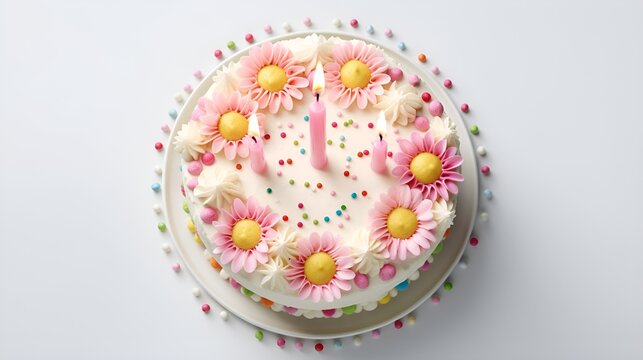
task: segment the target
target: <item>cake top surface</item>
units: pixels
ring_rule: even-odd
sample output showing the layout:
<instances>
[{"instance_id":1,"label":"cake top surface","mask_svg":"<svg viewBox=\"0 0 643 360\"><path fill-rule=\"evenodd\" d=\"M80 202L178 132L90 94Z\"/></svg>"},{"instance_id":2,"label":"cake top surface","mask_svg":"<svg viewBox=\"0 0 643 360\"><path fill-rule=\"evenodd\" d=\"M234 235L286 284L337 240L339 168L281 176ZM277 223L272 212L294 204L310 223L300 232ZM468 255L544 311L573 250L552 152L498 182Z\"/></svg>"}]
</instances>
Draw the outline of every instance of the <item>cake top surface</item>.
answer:
<instances>
[{"instance_id":1,"label":"cake top surface","mask_svg":"<svg viewBox=\"0 0 643 360\"><path fill-rule=\"evenodd\" d=\"M361 40L311 34L287 40L257 44L237 61L231 61L217 68L206 81L212 84L192 112L190 121L181 125L173 142L183 158L183 180L189 205L208 249L232 276L246 288L283 305L319 310L376 300L423 265L453 222L458 182L464 180L458 171L463 159L458 154L459 142L455 125L421 73L413 74L381 48ZM326 158L325 166L314 166L315 159Z\"/></svg>"}]
</instances>

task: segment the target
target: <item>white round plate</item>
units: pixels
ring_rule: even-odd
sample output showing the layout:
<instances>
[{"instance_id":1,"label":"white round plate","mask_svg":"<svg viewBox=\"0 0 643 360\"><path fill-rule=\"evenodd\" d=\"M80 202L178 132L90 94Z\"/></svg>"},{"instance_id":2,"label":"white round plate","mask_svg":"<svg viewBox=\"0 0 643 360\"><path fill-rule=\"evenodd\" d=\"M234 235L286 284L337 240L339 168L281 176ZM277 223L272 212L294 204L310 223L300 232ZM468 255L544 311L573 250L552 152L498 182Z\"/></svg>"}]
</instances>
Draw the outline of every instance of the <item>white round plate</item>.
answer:
<instances>
[{"instance_id":1,"label":"white round plate","mask_svg":"<svg viewBox=\"0 0 643 360\"><path fill-rule=\"evenodd\" d=\"M420 278L412 283L406 291L401 292L386 305L381 305L373 311L367 311L338 318L310 319L275 312L255 302L230 286L228 281L222 279L205 258L203 251L186 228L186 215L182 209L181 182L179 170L180 156L172 149L168 149L164 163L163 194L168 230L175 242L175 246L184 262L184 268L189 271L205 292L231 313L253 325L272 332L297 338L320 339L347 337L379 328L404 316L418 307L436 291L446 279L462 256L473 227L478 203L478 180L476 160L474 149L459 111L435 77L398 52L369 39L347 33L323 31L316 31L319 35L334 36L347 39L356 38L381 47L386 54L402 65L405 72L418 74L430 89L432 96L442 102L446 113L455 121L460 139L460 152L464 159L462 170L465 180L459 187L455 221L449 238L445 240L443 250L434 260L429 270L421 273ZM170 140L174 138L179 127L188 121L198 99L205 94L211 84L214 68L194 90L177 118ZM307 35L314 32L308 31L274 37L265 41L278 41ZM248 52L248 47L222 61L219 66L235 61ZM258 41L253 46L263 43Z\"/></svg>"}]
</instances>

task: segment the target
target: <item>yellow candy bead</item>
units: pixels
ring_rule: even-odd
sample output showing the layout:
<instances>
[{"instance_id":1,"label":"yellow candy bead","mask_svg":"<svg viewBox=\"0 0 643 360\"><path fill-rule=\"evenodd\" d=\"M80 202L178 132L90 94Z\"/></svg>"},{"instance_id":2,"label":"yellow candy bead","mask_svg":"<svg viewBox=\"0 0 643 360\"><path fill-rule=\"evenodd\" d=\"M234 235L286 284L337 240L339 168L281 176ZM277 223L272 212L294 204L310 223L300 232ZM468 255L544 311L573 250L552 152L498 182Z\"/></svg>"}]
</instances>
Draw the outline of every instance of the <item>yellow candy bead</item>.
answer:
<instances>
[{"instance_id":1,"label":"yellow candy bead","mask_svg":"<svg viewBox=\"0 0 643 360\"><path fill-rule=\"evenodd\" d=\"M287 81L287 75L285 71L280 67L276 65L267 65L262 68L258 73L257 78L258 83L261 88L270 92L276 92L282 90Z\"/></svg>"},{"instance_id":2,"label":"yellow candy bead","mask_svg":"<svg viewBox=\"0 0 643 360\"><path fill-rule=\"evenodd\" d=\"M367 86L371 78L371 74L370 70L367 65L360 61L356 60L350 60L344 64L341 68L340 73L340 78L344 86L351 89L356 88L363 88Z\"/></svg>"},{"instance_id":3,"label":"yellow candy bead","mask_svg":"<svg viewBox=\"0 0 643 360\"><path fill-rule=\"evenodd\" d=\"M236 141L241 139L247 134L248 130L248 125L249 123L247 118L239 113L234 111L223 114L220 118L218 124L218 129L221 135L227 140L232 141Z\"/></svg>"},{"instance_id":4,"label":"yellow candy bead","mask_svg":"<svg viewBox=\"0 0 643 360\"><path fill-rule=\"evenodd\" d=\"M424 184L429 184L435 181L440 177L442 170L441 160L435 155L426 151L415 156L411 162L410 167L411 172L418 181Z\"/></svg>"},{"instance_id":5,"label":"yellow candy bead","mask_svg":"<svg viewBox=\"0 0 643 360\"><path fill-rule=\"evenodd\" d=\"M380 305L381 304L384 305L390 302L391 298L392 297L388 294L386 295L378 301Z\"/></svg>"},{"instance_id":6,"label":"yellow candy bead","mask_svg":"<svg viewBox=\"0 0 643 360\"><path fill-rule=\"evenodd\" d=\"M196 231L195 225L192 220L193 219L188 219L187 223L187 227L190 232L194 234Z\"/></svg>"},{"instance_id":7,"label":"yellow candy bead","mask_svg":"<svg viewBox=\"0 0 643 360\"><path fill-rule=\"evenodd\" d=\"M194 239L196 243L202 247L206 247L205 246L202 241L198 234L194 234Z\"/></svg>"},{"instance_id":8,"label":"yellow candy bead","mask_svg":"<svg viewBox=\"0 0 643 360\"><path fill-rule=\"evenodd\" d=\"M312 255L307 258L304 264L304 272L305 276L312 284L319 285L323 285L329 283L334 277L336 270L336 266L335 262L331 256L324 252L320 252Z\"/></svg>"},{"instance_id":9,"label":"yellow candy bead","mask_svg":"<svg viewBox=\"0 0 643 360\"><path fill-rule=\"evenodd\" d=\"M390 212L387 218L387 227L389 232L393 237L401 239L409 239L416 231L418 226L417 217L414 212L408 209L399 207Z\"/></svg>"},{"instance_id":10,"label":"yellow candy bead","mask_svg":"<svg viewBox=\"0 0 643 360\"><path fill-rule=\"evenodd\" d=\"M245 250L249 250L255 247L259 242L261 238L261 228L260 224L256 221L251 219L244 219L239 221L233 226L232 231L232 240L234 244L240 248Z\"/></svg>"}]
</instances>

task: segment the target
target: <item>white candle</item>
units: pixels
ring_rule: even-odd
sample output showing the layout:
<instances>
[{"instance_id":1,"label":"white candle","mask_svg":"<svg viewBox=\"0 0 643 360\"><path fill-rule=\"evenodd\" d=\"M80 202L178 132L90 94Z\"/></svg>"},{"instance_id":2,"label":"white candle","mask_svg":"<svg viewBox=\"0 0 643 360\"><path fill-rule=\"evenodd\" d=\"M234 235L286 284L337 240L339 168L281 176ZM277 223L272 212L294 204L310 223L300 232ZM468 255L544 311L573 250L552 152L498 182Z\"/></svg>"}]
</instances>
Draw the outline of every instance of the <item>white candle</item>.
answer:
<instances>
[{"instance_id":1,"label":"white candle","mask_svg":"<svg viewBox=\"0 0 643 360\"><path fill-rule=\"evenodd\" d=\"M378 173L384 173L387 168L386 164L388 149L387 142L383 138L386 134L386 120L383 112L380 112L379 118L377 124L377 130L380 138L373 142L373 148L371 162L371 166L372 170Z\"/></svg>"},{"instance_id":2,"label":"white candle","mask_svg":"<svg viewBox=\"0 0 643 360\"><path fill-rule=\"evenodd\" d=\"M266 166L265 157L264 159L263 143L262 139L261 139L257 116L253 114L249 117L248 133L251 137L251 140L249 142L249 146L251 165L252 170L257 173L261 173L265 170Z\"/></svg>"}]
</instances>

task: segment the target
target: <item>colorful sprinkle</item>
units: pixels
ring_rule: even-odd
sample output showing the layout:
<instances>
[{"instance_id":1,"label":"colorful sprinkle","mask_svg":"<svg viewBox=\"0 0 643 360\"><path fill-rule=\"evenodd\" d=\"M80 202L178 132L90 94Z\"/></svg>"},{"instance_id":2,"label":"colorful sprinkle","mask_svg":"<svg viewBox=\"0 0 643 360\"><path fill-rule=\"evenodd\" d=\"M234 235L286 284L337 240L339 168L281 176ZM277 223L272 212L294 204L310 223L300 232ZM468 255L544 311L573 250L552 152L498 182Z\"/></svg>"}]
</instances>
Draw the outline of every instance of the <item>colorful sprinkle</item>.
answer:
<instances>
[{"instance_id":1,"label":"colorful sprinkle","mask_svg":"<svg viewBox=\"0 0 643 360\"><path fill-rule=\"evenodd\" d=\"M345 144L344 143L340 143L339 146L339 147L343 149L344 147L345 149Z\"/></svg>"},{"instance_id":2,"label":"colorful sprinkle","mask_svg":"<svg viewBox=\"0 0 643 360\"><path fill-rule=\"evenodd\" d=\"M282 218L283 221L286 222L290 219L289 218L287 215L283 215Z\"/></svg>"},{"instance_id":3,"label":"colorful sprinkle","mask_svg":"<svg viewBox=\"0 0 643 360\"><path fill-rule=\"evenodd\" d=\"M440 71L439 67L434 65L434 66L431 67L431 72L435 75L441 74L440 73Z\"/></svg>"},{"instance_id":4,"label":"colorful sprinkle","mask_svg":"<svg viewBox=\"0 0 643 360\"><path fill-rule=\"evenodd\" d=\"M242 170L242 165L239 163L237 163L235 167L236 167L237 170Z\"/></svg>"},{"instance_id":5,"label":"colorful sprinkle","mask_svg":"<svg viewBox=\"0 0 643 360\"><path fill-rule=\"evenodd\" d=\"M159 192L161 188L160 184L158 183L154 183L151 185L151 189L155 192Z\"/></svg>"},{"instance_id":6,"label":"colorful sprinkle","mask_svg":"<svg viewBox=\"0 0 643 360\"><path fill-rule=\"evenodd\" d=\"M273 31L271 25L265 25L264 28L264 32L268 34L271 34Z\"/></svg>"},{"instance_id":7,"label":"colorful sprinkle","mask_svg":"<svg viewBox=\"0 0 643 360\"><path fill-rule=\"evenodd\" d=\"M426 103L428 103L431 99L432 98L430 94L431 93L429 93L425 91L421 95L422 100Z\"/></svg>"},{"instance_id":8,"label":"colorful sprinkle","mask_svg":"<svg viewBox=\"0 0 643 360\"><path fill-rule=\"evenodd\" d=\"M327 145L332 145L333 143L334 142L330 139L327 140Z\"/></svg>"},{"instance_id":9,"label":"colorful sprinkle","mask_svg":"<svg viewBox=\"0 0 643 360\"><path fill-rule=\"evenodd\" d=\"M299 150L300 154L305 154L306 151L305 148L300 148Z\"/></svg>"},{"instance_id":10,"label":"colorful sprinkle","mask_svg":"<svg viewBox=\"0 0 643 360\"><path fill-rule=\"evenodd\" d=\"M304 212L302 215L302 218L306 220L306 218L307 220L309 216L308 214Z\"/></svg>"},{"instance_id":11,"label":"colorful sprinkle","mask_svg":"<svg viewBox=\"0 0 643 360\"><path fill-rule=\"evenodd\" d=\"M375 32L373 25L368 25L367 30L366 29L367 33L371 34L374 34L374 30Z\"/></svg>"},{"instance_id":12,"label":"colorful sprinkle","mask_svg":"<svg viewBox=\"0 0 643 360\"><path fill-rule=\"evenodd\" d=\"M421 80L419 76L415 74L411 74L410 76L409 74L408 80L409 84L415 87L419 86L421 82Z\"/></svg>"},{"instance_id":13,"label":"colorful sprinkle","mask_svg":"<svg viewBox=\"0 0 643 360\"><path fill-rule=\"evenodd\" d=\"M304 185L307 189L310 185L310 182L306 181L305 180Z\"/></svg>"},{"instance_id":14,"label":"colorful sprinkle","mask_svg":"<svg viewBox=\"0 0 643 360\"><path fill-rule=\"evenodd\" d=\"M383 265L379 272L379 276L381 280L386 281L387 281L393 278L396 274L396 267L392 264L388 263L390 264L387 264Z\"/></svg>"},{"instance_id":15,"label":"colorful sprinkle","mask_svg":"<svg viewBox=\"0 0 643 360\"><path fill-rule=\"evenodd\" d=\"M368 195L368 192L364 190L364 191L361 192L361 194L364 198L365 197Z\"/></svg>"},{"instance_id":16,"label":"colorful sprinkle","mask_svg":"<svg viewBox=\"0 0 643 360\"><path fill-rule=\"evenodd\" d=\"M287 134L285 132L281 132L280 134L281 138L286 138Z\"/></svg>"},{"instance_id":17,"label":"colorful sprinkle","mask_svg":"<svg viewBox=\"0 0 643 360\"><path fill-rule=\"evenodd\" d=\"M291 158L289 158L286 160L287 164L292 165L293 161Z\"/></svg>"},{"instance_id":18,"label":"colorful sprinkle","mask_svg":"<svg viewBox=\"0 0 643 360\"><path fill-rule=\"evenodd\" d=\"M485 147L483 146L478 146L476 150L478 154L478 155L482 156L486 156L487 153Z\"/></svg>"},{"instance_id":19,"label":"colorful sprinkle","mask_svg":"<svg viewBox=\"0 0 643 360\"><path fill-rule=\"evenodd\" d=\"M331 219L327 216L324 216L323 220L328 223L330 220Z\"/></svg>"},{"instance_id":20,"label":"colorful sprinkle","mask_svg":"<svg viewBox=\"0 0 643 360\"><path fill-rule=\"evenodd\" d=\"M303 117L304 121L309 121L310 119L309 115L306 115Z\"/></svg>"},{"instance_id":21,"label":"colorful sprinkle","mask_svg":"<svg viewBox=\"0 0 643 360\"><path fill-rule=\"evenodd\" d=\"M160 152L161 151L163 150L163 144L160 142L156 142L154 146L156 150Z\"/></svg>"},{"instance_id":22,"label":"colorful sprinkle","mask_svg":"<svg viewBox=\"0 0 643 360\"><path fill-rule=\"evenodd\" d=\"M333 344L334 348L339 349L341 349L343 345L341 340L339 339L335 339L333 342Z\"/></svg>"},{"instance_id":23,"label":"colorful sprinkle","mask_svg":"<svg viewBox=\"0 0 643 360\"><path fill-rule=\"evenodd\" d=\"M453 289L453 285L450 281L446 281L443 286L444 290L447 291L451 291Z\"/></svg>"},{"instance_id":24,"label":"colorful sprinkle","mask_svg":"<svg viewBox=\"0 0 643 360\"><path fill-rule=\"evenodd\" d=\"M305 206L304 205L303 203L298 203L298 208L301 209Z\"/></svg>"},{"instance_id":25,"label":"colorful sprinkle","mask_svg":"<svg viewBox=\"0 0 643 360\"><path fill-rule=\"evenodd\" d=\"M357 193L353 192L352 194L351 192L351 197L354 199L358 198L357 197Z\"/></svg>"},{"instance_id":26,"label":"colorful sprinkle","mask_svg":"<svg viewBox=\"0 0 643 360\"><path fill-rule=\"evenodd\" d=\"M337 216L341 216L342 215L342 211L340 210L336 210L336 212L335 212Z\"/></svg>"},{"instance_id":27,"label":"colorful sprinkle","mask_svg":"<svg viewBox=\"0 0 643 360\"><path fill-rule=\"evenodd\" d=\"M319 342L315 344L314 347L317 352L322 352L324 348L324 345L321 343Z\"/></svg>"},{"instance_id":28,"label":"colorful sprinkle","mask_svg":"<svg viewBox=\"0 0 643 360\"><path fill-rule=\"evenodd\" d=\"M204 165L211 165L215 162L215 158L213 154L209 152L206 152L202 155L201 160Z\"/></svg>"},{"instance_id":29,"label":"colorful sprinkle","mask_svg":"<svg viewBox=\"0 0 643 360\"><path fill-rule=\"evenodd\" d=\"M292 185L295 183L294 179L289 179L289 184Z\"/></svg>"},{"instance_id":30,"label":"colorful sprinkle","mask_svg":"<svg viewBox=\"0 0 643 360\"><path fill-rule=\"evenodd\" d=\"M270 194L273 192L272 188L268 187L266 190L267 193Z\"/></svg>"},{"instance_id":31,"label":"colorful sprinkle","mask_svg":"<svg viewBox=\"0 0 643 360\"><path fill-rule=\"evenodd\" d=\"M321 183L317 183L316 186L319 190L320 189L323 187L323 184Z\"/></svg>"},{"instance_id":32,"label":"colorful sprinkle","mask_svg":"<svg viewBox=\"0 0 643 360\"><path fill-rule=\"evenodd\" d=\"M393 33L391 29L390 28L386 28L384 31L385 36L390 38L391 37L393 36Z\"/></svg>"},{"instance_id":33,"label":"colorful sprinkle","mask_svg":"<svg viewBox=\"0 0 643 360\"><path fill-rule=\"evenodd\" d=\"M401 329L403 326L403 322L399 319L395 321L394 324L395 329Z\"/></svg>"},{"instance_id":34,"label":"colorful sprinkle","mask_svg":"<svg viewBox=\"0 0 643 360\"><path fill-rule=\"evenodd\" d=\"M177 111L174 109L170 110L169 110L168 114L172 119L176 120L176 119L178 115Z\"/></svg>"},{"instance_id":35,"label":"colorful sprinkle","mask_svg":"<svg viewBox=\"0 0 643 360\"><path fill-rule=\"evenodd\" d=\"M181 267L179 263L173 263L171 266L172 270L176 273L178 273L181 269Z\"/></svg>"}]
</instances>

